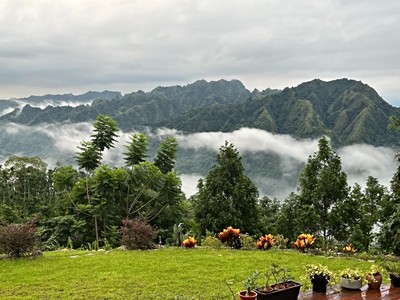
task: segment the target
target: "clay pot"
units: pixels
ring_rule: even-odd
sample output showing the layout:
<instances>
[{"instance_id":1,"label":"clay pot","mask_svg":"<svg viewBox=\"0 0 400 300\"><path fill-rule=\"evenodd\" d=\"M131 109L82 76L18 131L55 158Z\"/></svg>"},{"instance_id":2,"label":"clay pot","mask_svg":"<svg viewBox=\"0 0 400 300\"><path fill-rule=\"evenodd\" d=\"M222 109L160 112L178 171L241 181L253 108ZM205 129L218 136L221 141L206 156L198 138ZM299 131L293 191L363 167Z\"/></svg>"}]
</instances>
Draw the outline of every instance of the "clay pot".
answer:
<instances>
[{"instance_id":1,"label":"clay pot","mask_svg":"<svg viewBox=\"0 0 400 300\"><path fill-rule=\"evenodd\" d=\"M367 273L366 278L368 282L368 285L370 289L374 289L375 290L380 289L380 287L382 283L382 275L379 273L375 274L368 274Z\"/></svg>"}]
</instances>

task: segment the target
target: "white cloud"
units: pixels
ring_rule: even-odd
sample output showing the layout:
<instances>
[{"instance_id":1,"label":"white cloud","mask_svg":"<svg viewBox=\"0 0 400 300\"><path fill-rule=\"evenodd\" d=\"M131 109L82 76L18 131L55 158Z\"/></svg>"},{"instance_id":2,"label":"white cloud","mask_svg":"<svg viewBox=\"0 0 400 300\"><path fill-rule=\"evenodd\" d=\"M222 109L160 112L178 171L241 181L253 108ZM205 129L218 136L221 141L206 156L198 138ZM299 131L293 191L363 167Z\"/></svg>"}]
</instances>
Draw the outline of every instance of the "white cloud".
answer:
<instances>
[{"instance_id":1,"label":"white cloud","mask_svg":"<svg viewBox=\"0 0 400 300\"><path fill-rule=\"evenodd\" d=\"M204 149L213 151L216 157L220 147L227 141L235 146L242 156L266 153L272 154L279 159L280 168L283 175L279 178L267 178L261 174L254 177L254 182L262 195L266 194L271 197L275 197L282 201L291 192L296 192L296 187L292 184L297 181L296 175L300 166L307 162L308 157L318 150L318 140L298 140L286 135L276 135L257 129L242 128L231 133L215 132L208 132L189 134L183 134L175 130L165 129L160 129L152 136L163 140L167 135L176 137L181 148L193 149L197 151ZM389 186L390 181L398 165L394 159L395 150L387 147L376 147L369 145L351 145L336 150L341 158L343 170L347 173L349 186L357 182L363 187L368 176L376 177L382 185ZM60 157L69 157L77 151L77 146L84 140L89 140L92 133L93 127L91 123L80 123L76 124L31 126L18 125L11 125L1 129L0 133L19 140L36 131L49 137L55 142L46 146L50 149L54 148L59 151L43 158L40 152L35 154L44 159L52 168ZM103 158L104 162L118 166L124 166L123 154L131 133L119 132L119 137L113 149L105 151ZM196 193L198 179L203 176L197 174L180 174L183 184L183 190L188 197ZM269 194L269 187L279 187L273 194ZM5 160L3 153L0 160ZM19 155L27 155L23 151ZM145 133L152 135L149 131Z\"/></svg>"}]
</instances>

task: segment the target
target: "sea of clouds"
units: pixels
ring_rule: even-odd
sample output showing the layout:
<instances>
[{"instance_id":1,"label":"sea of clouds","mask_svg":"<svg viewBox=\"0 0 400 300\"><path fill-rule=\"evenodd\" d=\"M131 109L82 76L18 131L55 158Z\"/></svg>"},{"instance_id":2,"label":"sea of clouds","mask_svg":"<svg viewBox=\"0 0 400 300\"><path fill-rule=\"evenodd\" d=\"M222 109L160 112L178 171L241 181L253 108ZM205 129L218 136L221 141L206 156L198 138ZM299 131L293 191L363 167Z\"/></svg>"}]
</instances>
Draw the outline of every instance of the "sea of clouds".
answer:
<instances>
[{"instance_id":1,"label":"sea of clouds","mask_svg":"<svg viewBox=\"0 0 400 300\"><path fill-rule=\"evenodd\" d=\"M279 191L268 195L282 200L291 192L296 192L296 187L290 186L285 178L292 176L299 167L307 162L308 157L318 150L318 139L296 139L288 135L273 134L260 129L242 128L233 132L228 133L222 132L205 132L189 134L184 134L175 130L167 129L159 129L155 132L144 132L149 135L160 140L168 136L172 136L176 138L181 148L186 149L199 150L206 149L217 154L221 146L227 141L233 144L243 156L247 154L254 155L261 153L269 153L279 158L280 167L284 176L277 179L258 177L254 181L263 196L262 184L280 186ZM358 183L363 186L369 176L376 177L382 185L389 186L391 178L396 170L397 164L394 157L397 150L387 147L379 147L363 144L350 145L335 150L341 158L343 170L347 173L349 186ZM81 141L90 139L94 127L89 123L77 123L60 125L54 124L36 126L10 125L0 129L0 135L4 137L19 139L24 136L34 133L43 135L53 142L54 155L44 157L37 153L36 154L49 164L49 167L53 167L60 157L73 157ZM123 154L126 150L126 146L132 133L119 132L119 137L113 149L105 151L103 158L104 162L118 166L123 166ZM180 174L183 184L183 189L187 197L195 194L198 180L203 175L195 174ZM4 161L7 157L4 148L0 158ZM19 155L27 155L22 151L18 154Z\"/></svg>"}]
</instances>

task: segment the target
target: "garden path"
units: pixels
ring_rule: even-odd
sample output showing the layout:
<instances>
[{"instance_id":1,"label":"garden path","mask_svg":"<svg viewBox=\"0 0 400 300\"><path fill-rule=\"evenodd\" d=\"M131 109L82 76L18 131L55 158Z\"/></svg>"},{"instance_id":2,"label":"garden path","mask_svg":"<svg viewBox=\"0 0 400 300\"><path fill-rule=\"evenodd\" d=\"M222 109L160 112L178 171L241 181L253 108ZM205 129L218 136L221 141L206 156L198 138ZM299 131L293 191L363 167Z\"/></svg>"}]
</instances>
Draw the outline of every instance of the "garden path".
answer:
<instances>
[{"instance_id":1,"label":"garden path","mask_svg":"<svg viewBox=\"0 0 400 300\"><path fill-rule=\"evenodd\" d=\"M380 290L374 290L368 289L368 285L364 285L359 291L354 291L350 290L340 289L340 287L328 290L327 294L315 293L311 292L305 292L300 294L298 299L301 300L376 300L380 299L389 300L400 300L400 288L394 288L389 285L382 285Z\"/></svg>"}]
</instances>

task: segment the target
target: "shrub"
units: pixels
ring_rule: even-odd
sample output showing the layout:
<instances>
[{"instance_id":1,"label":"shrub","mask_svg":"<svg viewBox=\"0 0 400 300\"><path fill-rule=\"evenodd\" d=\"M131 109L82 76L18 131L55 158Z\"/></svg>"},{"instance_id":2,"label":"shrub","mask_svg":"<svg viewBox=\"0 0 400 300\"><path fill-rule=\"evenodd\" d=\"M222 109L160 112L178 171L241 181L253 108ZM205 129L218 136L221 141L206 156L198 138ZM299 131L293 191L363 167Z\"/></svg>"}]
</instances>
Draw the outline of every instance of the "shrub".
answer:
<instances>
[{"instance_id":1,"label":"shrub","mask_svg":"<svg viewBox=\"0 0 400 300\"><path fill-rule=\"evenodd\" d=\"M230 226L228 227L218 234L218 239L223 243L224 243L231 248L238 249L240 249L242 245L241 246L240 235L240 229L235 229Z\"/></svg>"},{"instance_id":2,"label":"shrub","mask_svg":"<svg viewBox=\"0 0 400 300\"><path fill-rule=\"evenodd\" d=\"M241 234L240 239L241 244L242 248L240 249L245 250L252 250L256 249L256 242L254 238L247 234Z\"/></svg>"},{"instance_id":3,"label":"shrub","mask_svg":"<svg viewBox=\"0 0 400 300\"><path fill-rule=\"evenodd\" d=\"M267 250L271 248L271 247L275 245L275 239L273 235L269 234L268 235L264 235L260 237L258 242L257 243L257 248L261 250Z\"/></svg>"},{"instance_id":4,"label":"shrub","mask_svg":"<svg viewBox=\"0 0 400 300\"><path fill-rule=\"evenodd\" d=\"M306 252L314 243L316 239L312 234L303 234L305 233L298 235L296 242L293 244L295 248L302 252Z\"/></svg>"},{"instance_id":5,"label":"shrub","mask_svg":"<svg viewBox=\"0 0 400 300\"><path fill-rule=\"evenodd\" d=\"M208 235L202 240L201 245L202 246L214 249L221 249L226 247L225 245L221 243L219 239L212 235Z\"/></svg>"},{"instance_id":6,"label":"shrub","mask_svg":"<svg viewBox=\"0 0 400 300\"><path fill-rule=\"evenodd\" d=\"M123 219L123 225L120 230L121 232L122 238L121 242L123 246L125 246L128 250L139 249L149 249L153 248L153 240L156 236L156 232L154 228L144 220L138 217L133 219Z\"/></svg>"},{"instance_id":7,"label":"shrub","mask_svg":"<svg viewBox=\"0 0 400 300\"><path fill-rule=\"evenodd\" d=\"M280 234L274 236L275 242L274 248L275 247L279 249L285 249L287 246L287 242L288 244L289 239L284 237L284 235Z\"/></svg>"},{"instance_id":8,"label":"shrub","mask_svg":"<svg viewBox=\"0 0 400 300\"><path fill-rule=\"evenodd\" d=\"M4 253L12 257L20 257L32 252L35 246L36 242L36 227L32 224L11 224L0 229L0 252Z\"/></svg>"},{"instance_id":9,"label":"shrub","mask_svg":"<svg viewBox=\"0 0 400 300\"><path fill-rule=\"evenodd\" d=\"M193 248L197 246L197 240L193 237L189 237L182 242L182 246L186 248Z\"/></svg>"}]
</instances>

